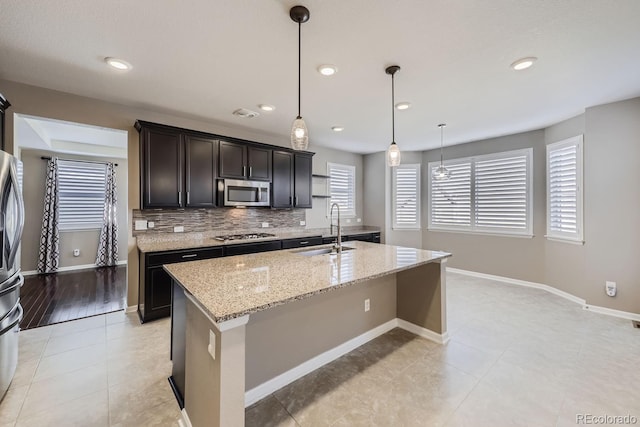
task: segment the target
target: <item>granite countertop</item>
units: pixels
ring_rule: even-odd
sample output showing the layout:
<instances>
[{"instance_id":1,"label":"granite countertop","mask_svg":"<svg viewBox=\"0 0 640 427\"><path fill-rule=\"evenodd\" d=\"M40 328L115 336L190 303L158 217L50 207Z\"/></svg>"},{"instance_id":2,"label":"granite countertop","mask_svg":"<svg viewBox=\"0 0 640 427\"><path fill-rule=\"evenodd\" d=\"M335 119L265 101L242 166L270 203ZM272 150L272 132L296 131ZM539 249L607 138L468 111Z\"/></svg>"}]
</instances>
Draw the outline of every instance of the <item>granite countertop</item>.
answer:
<instances>
[{"instance_id":1,"label":"granite countertop","mask_svg":"<svg viewBox=\"0 0 640 427\"><path fill-rule=\"evenodd\" d=\"M157 252L186 249L221 246L232 244L247 243L294 238L300 238L316 236L327 237L336 237L336 232L332 234L329 228L306 229L287 229L259 228L261 229L239 230L229 232L215 231L199 232L177 233L152 233L137 236L137 246L140 252ZM237 233L267 233L274 234L274 237L228 241L220 241L215 239L216 236ZM347 227L343 228L342 235L350 235L372 233L381 231L376 227L363 226L359 227Z\"/></svg>"},{"instance_id":2,"label":"granite countertop","mask_svg":"<svg viewBox=\"0 0 640 427\"><path fill-rule=\"evenodd\" d=\"M345 250L341 254L306 256L298 253L330 247L325 245L306 248L275 251L164 265L164 269L198 300L214 321L222 322L297 300L305 299L314 295L444 259L450 257L449 253L364 242L355 241L342 244L354 250Z\"/></svg>"}]
</instances>

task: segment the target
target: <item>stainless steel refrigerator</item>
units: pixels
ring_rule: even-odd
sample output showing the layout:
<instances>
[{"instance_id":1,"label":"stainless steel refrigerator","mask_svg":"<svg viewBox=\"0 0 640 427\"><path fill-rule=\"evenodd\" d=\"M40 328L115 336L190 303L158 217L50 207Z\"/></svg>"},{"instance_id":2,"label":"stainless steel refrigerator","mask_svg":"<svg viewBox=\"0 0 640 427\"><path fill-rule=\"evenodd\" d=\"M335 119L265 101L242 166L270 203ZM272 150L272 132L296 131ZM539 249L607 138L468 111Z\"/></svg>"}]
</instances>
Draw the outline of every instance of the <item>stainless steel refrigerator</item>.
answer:
<instances>
[{"instance_id":1,"label":"stainless steel refrigerator","mask_svg":"<svg viewBox=\"0 0 640 427\"><path fill-rule=\"evenodd\" d=\"M20 244L24 223L24 207L18 171L18 161L12 156L0 150L0 401L4 397L15 372L18 360L18 340L19 324L22 319L23 311L19 301L20 289L24 281L20 268Z\"/></svg>"}]
</instances>

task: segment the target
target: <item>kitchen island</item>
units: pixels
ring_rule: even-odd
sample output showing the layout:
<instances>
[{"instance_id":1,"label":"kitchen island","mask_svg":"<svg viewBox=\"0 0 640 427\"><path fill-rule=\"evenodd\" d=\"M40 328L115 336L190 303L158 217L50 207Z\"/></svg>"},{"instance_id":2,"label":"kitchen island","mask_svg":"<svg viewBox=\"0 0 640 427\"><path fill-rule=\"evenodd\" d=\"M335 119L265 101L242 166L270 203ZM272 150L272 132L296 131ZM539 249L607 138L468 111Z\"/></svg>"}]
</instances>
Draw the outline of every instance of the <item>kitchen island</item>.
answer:
<instances>
[{"instance_id":1,"label":"kitchen island","mask_svg":"<svg viewBox=\"0 0 640 427\"><path fill-rule=\"evenodd\" d=\"M183 396L185 417L192 426L244 426L244 408L285 385L390 330L399 327L441 343L447 342L445 265L448 253L360 242L349 242L341 254L322 253L325 246L245 255L166 265L165 269L174 280L174 296L172 317L172 345L182 351L183 355L174 356L174 365L183 363L184 373Z\"/></svg>"}]
</instances>

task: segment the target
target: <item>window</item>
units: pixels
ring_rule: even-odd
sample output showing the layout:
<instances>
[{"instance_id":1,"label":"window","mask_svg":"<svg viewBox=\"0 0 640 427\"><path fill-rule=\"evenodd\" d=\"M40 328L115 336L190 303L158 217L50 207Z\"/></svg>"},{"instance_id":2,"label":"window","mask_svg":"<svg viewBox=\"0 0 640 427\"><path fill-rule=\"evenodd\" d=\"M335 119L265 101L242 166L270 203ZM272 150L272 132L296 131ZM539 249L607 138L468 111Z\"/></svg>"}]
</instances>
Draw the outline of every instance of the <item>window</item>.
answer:
<instances>
[{"instance_id":1,"label":"window","mask_svg":"<svg viewBox=\"0 0 640 427\"><path fill-rule=\"evenodd\" d=\"M65 160L59 160L58 164L59 198L59 229L64 230L89 229L99 228L102 226L105 194L106 168L105 164Z\"/></svg>"},{"instance_id":2,"label":"window","mask_svg":"<svg viewBox=\"0 0 640 427\"><path fill-rule=\"evenodd\" d=\"M583 219L582 172L582 150L583 136L579 135L547 146L547 238L583 243Z\"/></svg>"},{"instance_id":3,"label":"window","mask_svg":"<svg viewBox=\"0 0 640 427\"><path fill-rule=\"evenodd\" d=\"M446 161L445 166L452 172L448 181L435 181L432 177L433 170L438 166L439 162L429 163L429 229L481 233L532 236L532 186L531 173L532 149L526 149Z\"/></svg>"},{"instance_id":4,"label":"window","mask_svg":"<svg viewBox=\"0 0 640 427\"><path fill-rule=\"evenodd\" d=\"M404 164L394 168L392 177L393 183L393 229L420 229L420 164Z\"/></svg>"},{"instance_id":5,"label":"window","mask_svg":"<svg viewBox=\"0 0 640 427\"><path fill-rule=\"evenodd\" d=\"M328 213L333 203L337 203L340 208L340 213L342 217L356 217L355 198L355 166L345 165L332 163L328 163L327 167L330 178L328 183L329 187L330 202L328 205Z\"/></svg>"}]
</instances>

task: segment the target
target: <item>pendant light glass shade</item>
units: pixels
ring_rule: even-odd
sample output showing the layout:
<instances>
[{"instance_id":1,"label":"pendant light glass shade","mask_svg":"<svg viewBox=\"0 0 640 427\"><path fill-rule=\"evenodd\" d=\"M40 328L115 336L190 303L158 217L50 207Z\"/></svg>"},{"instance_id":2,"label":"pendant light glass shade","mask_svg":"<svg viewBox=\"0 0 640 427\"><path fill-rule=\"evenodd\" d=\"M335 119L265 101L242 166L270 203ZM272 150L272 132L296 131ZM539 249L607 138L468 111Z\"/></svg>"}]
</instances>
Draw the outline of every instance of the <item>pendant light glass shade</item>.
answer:
<instances>
[{"instance_id":1,"label":"pendant light glass shade","mask_svg":"<svg viewBox=\"0 0 640 427\"><path fill-rule=\"evenodd\" d=\"M308 146L308 131L305 123L302 117L297 117L294 121L292 126L291 135L291 145L294 150L307 150Z\"/></svg>"},{"instance_id":2,"label":"pendant light glass shade","mask_svg":"<svg viewBox=\"0 0 640 427\"><path fill-rule=\"evenodd\" d=\"M398 146L395 142L392 142L387 151L387 165L391 167L399 166L401 162L401 154L400 150Z\"/></svg>"},{"instance_id":3,"label":"pendant light glass shade","mask_svg":"<svg viewBox=\"0 0 640 427\"><path fill-rule=\"evenodd\" d=\"M440 161L440 165L433 171L432 176L434 180L439 181L445 181L449 179L451 175L450 171L444 166L443 161L443 130L446 124L439 124L438 126L441 131L441 138Z\"/></svg>"},{"instance_id":4,"label":"pendant light glass shade","mask_svg":"<svg viewBox=\"0 0 640 427\"><path fill-rule=\"evenodd\" d=\"M298 41L298 114L292 125L291 134L291 145L294 150L307 150L309 143L308 136L309 136L307 127L305 122L301 116L301 33L301 24L308 21L310 16L309 10L303 6L295 6L290 9L290 16L293 21L298 23L299 28Z\"/></svg>"},{"instance_id":5,"label":"pendant light glass shade","mask_svg":"<svg viewBox=\"0 0 640 427\"><path fill-rule=\"evenodd\" d=\"M385 72L391 75L392 83L392 95L391 99L392 119L392 141L388 149L386 154L387 160L387 165L391 167L395 167L400 165L401 161L401 153L399 148L395 141L395 108L394 77L395 73L400 70L400 67L396 65L393 65L386 68Z\"/></svg>"}]
</instances>

